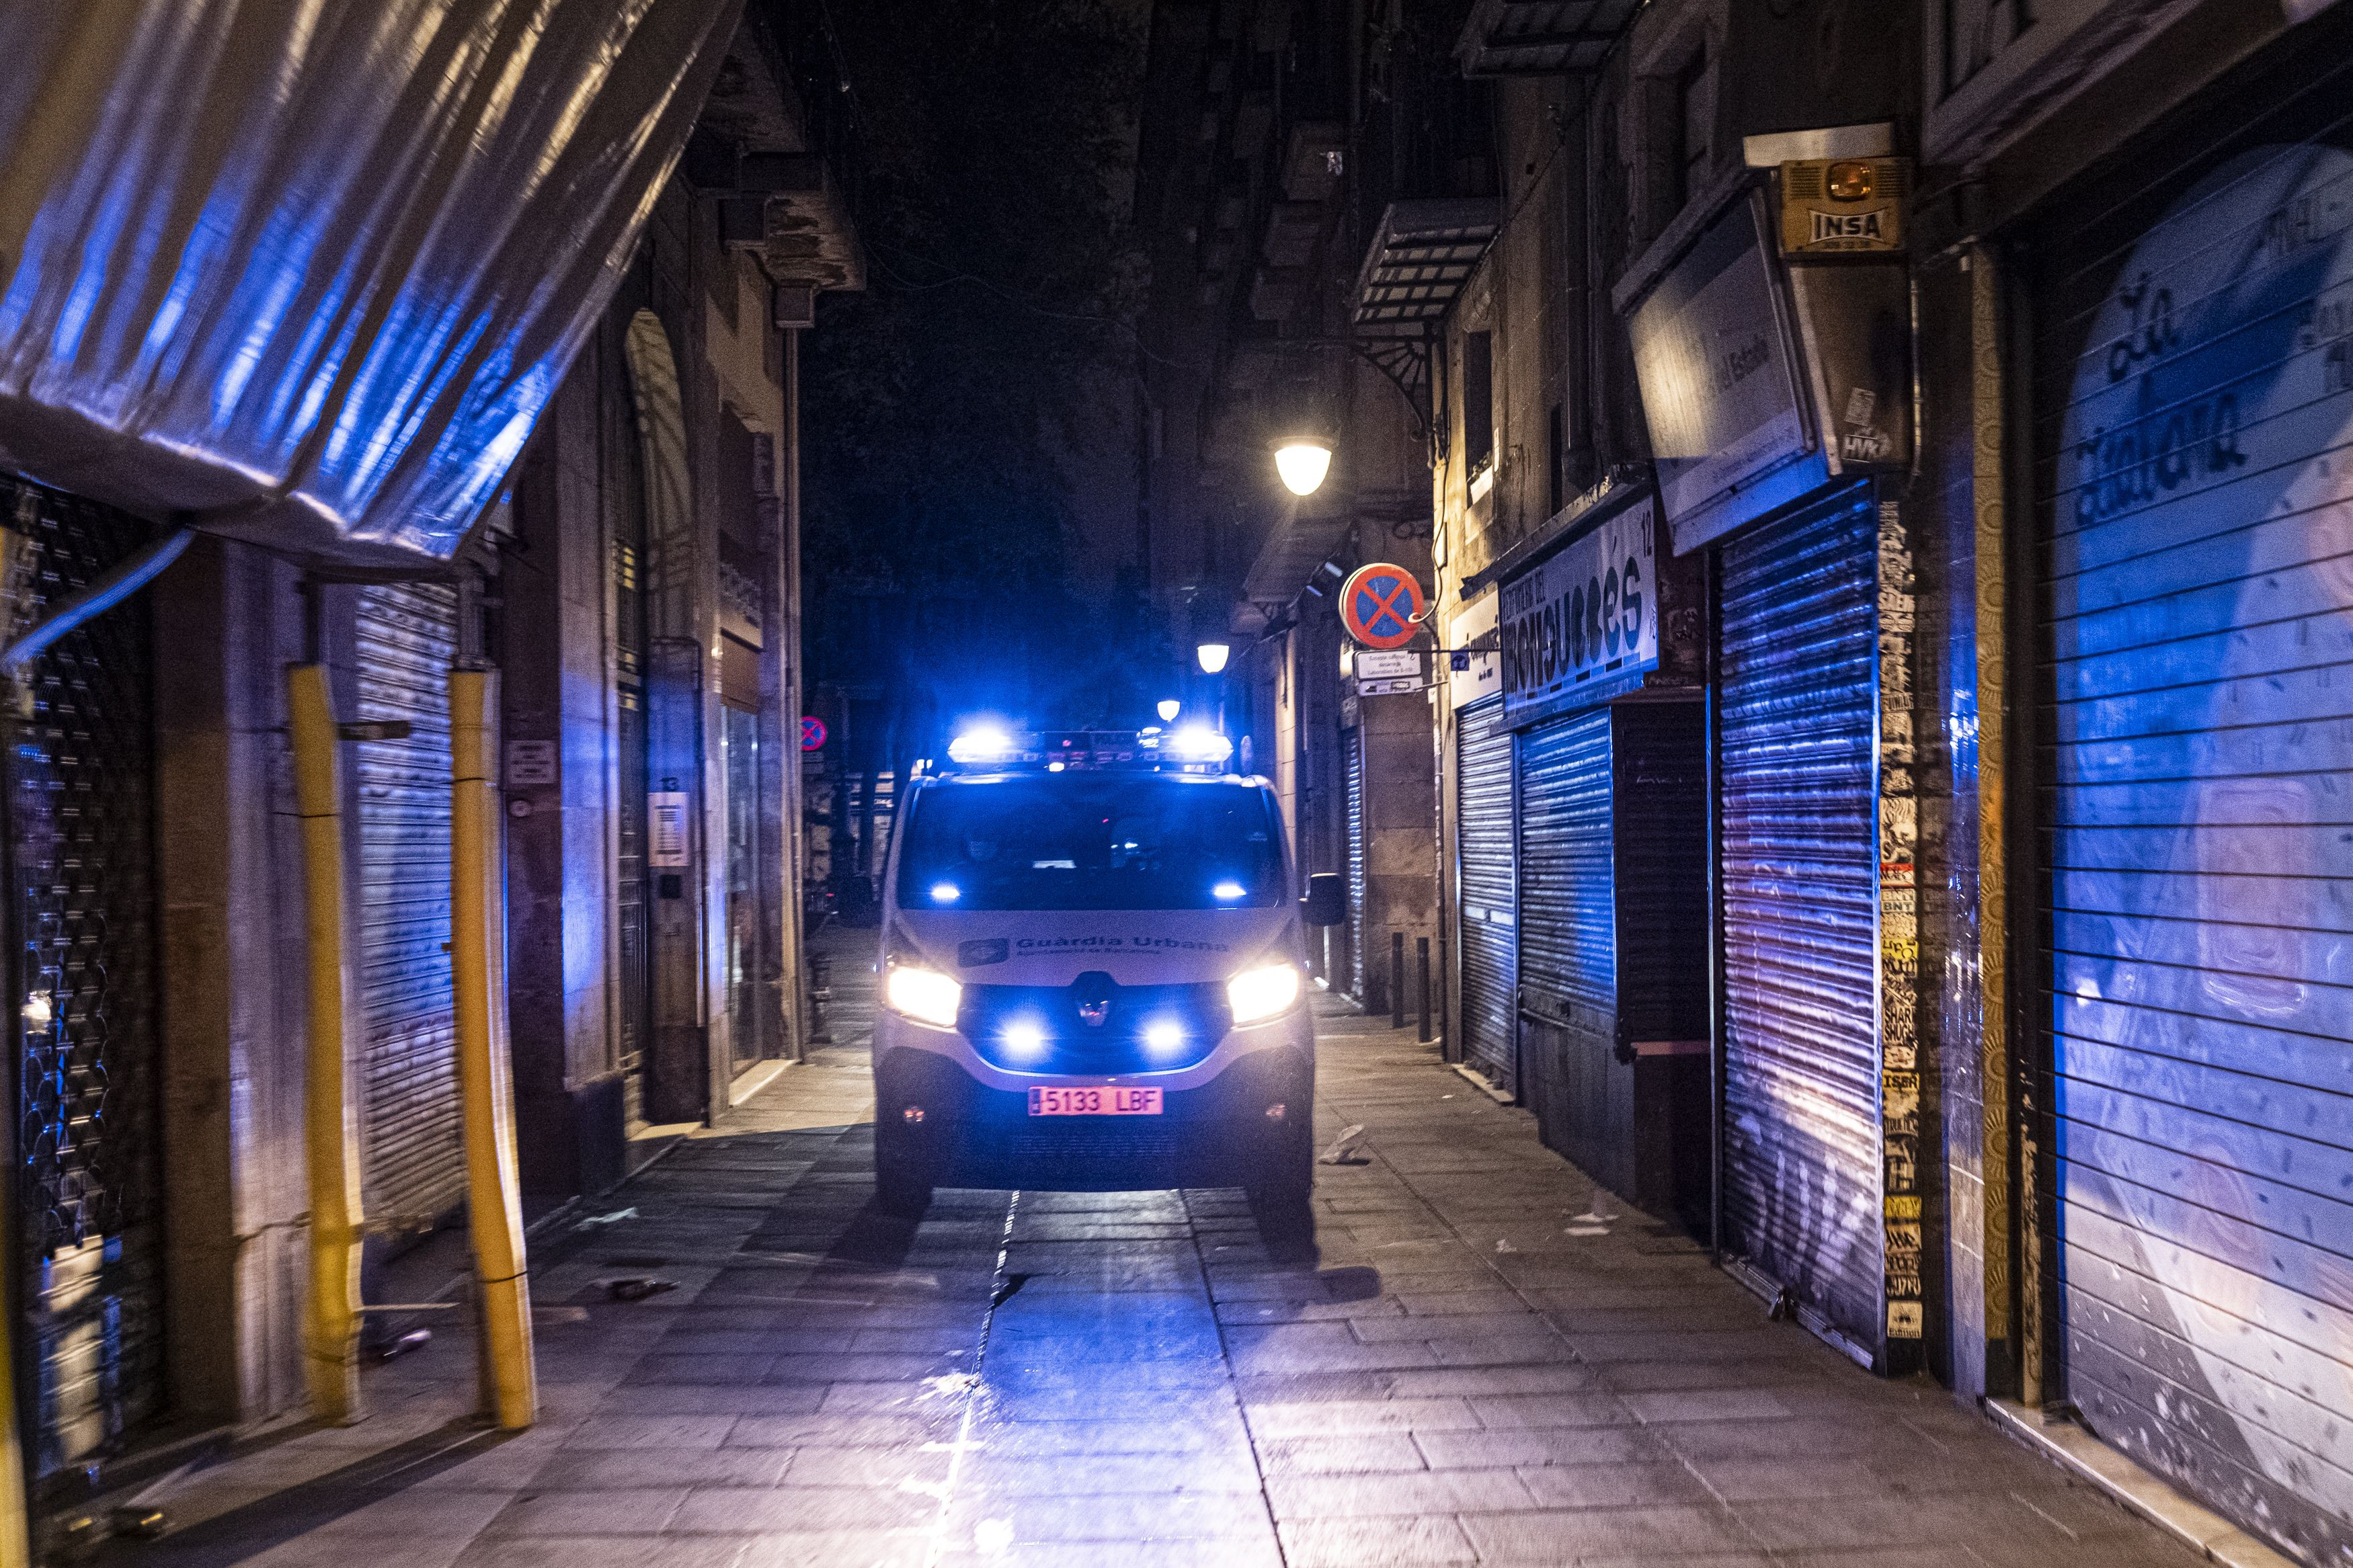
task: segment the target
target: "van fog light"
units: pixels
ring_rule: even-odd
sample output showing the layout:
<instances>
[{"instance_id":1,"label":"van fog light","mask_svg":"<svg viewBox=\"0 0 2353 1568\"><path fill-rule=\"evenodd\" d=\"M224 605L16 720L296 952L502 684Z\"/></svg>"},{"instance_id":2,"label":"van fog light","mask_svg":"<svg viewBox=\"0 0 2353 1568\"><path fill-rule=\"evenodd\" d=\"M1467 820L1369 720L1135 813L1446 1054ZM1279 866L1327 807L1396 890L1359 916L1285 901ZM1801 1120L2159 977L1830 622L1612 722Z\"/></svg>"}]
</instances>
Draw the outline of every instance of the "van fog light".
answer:
<instances>
[{"instance_id":1,"label":"van fog light","mask_svg":"<svg viewBox=\"0 0 2353 1568\"><path fill-rule=\"evenodd\" d=\"M1266 1107L1265 1115L1271 1121L1279 1122L1286 1119L1287 1108L1283 1102L1272 1102Z\"/></svg>"},{"instance_id":2,"label":"van fog light","mask_svg":"<svg viewBox=\"0 0 2353 1568\"><path fill-rule=\"evenodd\" d=\"M920 1124L924 1121L925 1113L924 1109L918 1105L909 1105L903 1109L902 1114L903 1121L910 1124Z\"/></svg>"}]
</instances>

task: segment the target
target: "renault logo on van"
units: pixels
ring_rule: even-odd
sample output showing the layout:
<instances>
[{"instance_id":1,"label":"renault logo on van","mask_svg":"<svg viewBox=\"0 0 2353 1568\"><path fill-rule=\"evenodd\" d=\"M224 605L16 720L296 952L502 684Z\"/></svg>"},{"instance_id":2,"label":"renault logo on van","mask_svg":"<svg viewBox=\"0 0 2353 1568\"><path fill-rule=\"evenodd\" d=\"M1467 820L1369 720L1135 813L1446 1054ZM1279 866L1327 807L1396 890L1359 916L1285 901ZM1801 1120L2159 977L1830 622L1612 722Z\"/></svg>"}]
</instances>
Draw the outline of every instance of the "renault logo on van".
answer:
<instances>
[{"instance_id":1,"label":"renault logo on van","mask_svg":"<svg viewBox=\"0 0 2353 1568\"><path fill-rule=\"evenodd\" d=\"M1090 1028L1100 1027L1108 1020L1116 984L1107 973L1097 971L1082 973L1072 984L1071 994L1081 1021Z\"/></svg>"},{"instance_id":2,"label":"renault logo on van","mask_svg":"<svg viewBox=\"0 0 2353 1568\"><path fill-rule=\"evenodd\" d=\"M1006 938L963 941L957 946L957 961L960 967L968 968L1005 963L1008 956L1008 944Z\"/></svg>"}]
</instances>

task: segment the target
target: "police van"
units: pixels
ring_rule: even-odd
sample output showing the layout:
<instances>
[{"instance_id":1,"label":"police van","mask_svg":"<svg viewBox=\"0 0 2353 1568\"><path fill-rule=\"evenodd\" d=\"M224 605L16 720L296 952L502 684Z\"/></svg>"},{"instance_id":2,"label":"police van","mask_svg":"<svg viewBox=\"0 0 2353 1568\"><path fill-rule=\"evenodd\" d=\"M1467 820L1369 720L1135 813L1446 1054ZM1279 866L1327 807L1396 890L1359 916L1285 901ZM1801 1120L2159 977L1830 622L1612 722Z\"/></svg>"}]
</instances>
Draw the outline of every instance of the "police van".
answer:
<instances>
[{"instance_id":1,"label":"police van","mask_svg":"<svg viewBox=\"0 0 2353 1568\"><path fill-rule=\"evenodd\" d=\"M1231 742L1208 730L1039 735L981 727L957 738L945 768L919 770L901 807L883 883L880 1000L873 1041L878 1197L888 1209L920 1214L937 1185L1082 1190L1239 1185L1263 1209L1303 1210L1311 1184L1314 1051L1302 925L1338 923L1344 895L1338 877L1311 878L1308 899L1297 901L1278 802L1266 782L1225 772Z\"/></svg>"}]
</instances>

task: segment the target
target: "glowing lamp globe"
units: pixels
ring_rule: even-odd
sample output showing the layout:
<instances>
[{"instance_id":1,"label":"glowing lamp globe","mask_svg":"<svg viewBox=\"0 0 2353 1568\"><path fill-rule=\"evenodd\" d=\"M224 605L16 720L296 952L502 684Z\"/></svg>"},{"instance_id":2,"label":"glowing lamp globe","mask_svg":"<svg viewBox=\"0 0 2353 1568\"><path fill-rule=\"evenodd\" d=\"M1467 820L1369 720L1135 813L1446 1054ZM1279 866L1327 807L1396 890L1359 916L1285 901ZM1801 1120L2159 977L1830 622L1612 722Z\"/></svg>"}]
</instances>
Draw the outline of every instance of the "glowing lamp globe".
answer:
<instances>
[{"instance_id":1,"label":"glowing lamp globe","mask_svg":"<svg viewBox=\"0 0 2353 1568\"><path fill-rule=\"evenodd\" d=\"M1279 476L1285 487L1294 494L1303 497L1313 494L1321 487L1328 471L1333 453L1328 444L1311 438L1294 438L1279 447L1274 455Z\"/></svg>"},{"instance_id":2,"label":"glowing lamp globe","mask_svg":"<svg viewBox=\"0 0 2353 1568\"><path fill-rule=\"evenodd\" d=\"M1230 651L1229 646L1223 642L1203 642L1197 647L1197 658L1202 671L1213 675L1220 673L1227 666Z\"/></svg>"},{"instance_id":3,"label":"glowing lamp globe","mask_svg":"<svg viewBox=\"0 0 2353 1568\"><path fill-rule=\"evenodd\" d=\"M1174 722L1182 708L1179 700L1168 699L1160 700L1155 707L1160 719L1165 722Z\"/></svg>"}]
</instances>

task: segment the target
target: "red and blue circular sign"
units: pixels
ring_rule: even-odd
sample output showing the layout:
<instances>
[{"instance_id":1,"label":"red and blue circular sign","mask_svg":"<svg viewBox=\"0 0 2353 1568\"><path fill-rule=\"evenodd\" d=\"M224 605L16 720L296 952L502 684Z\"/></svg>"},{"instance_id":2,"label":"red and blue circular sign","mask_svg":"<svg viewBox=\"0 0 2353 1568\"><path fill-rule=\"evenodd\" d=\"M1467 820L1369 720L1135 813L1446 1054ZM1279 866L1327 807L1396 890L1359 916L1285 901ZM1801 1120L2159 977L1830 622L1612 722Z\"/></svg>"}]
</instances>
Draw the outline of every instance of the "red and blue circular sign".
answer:
<instances>
[{"instance_id":1,"label":"red and blue circular sign","mask_svg":"<svg viewBox=\"0 0 2353 1568\"><path fill-rule=\"evenodd\" d=\"M800 721L800 749L806 752L819 751L827 741L828 730L821 720L812 715L805 715Z\"/></svg>"},{"instance_id":2,"label":"red and blue circular sign","mask_svg":"<svg viewBox=\"0 0 2353 1568\"><path fill-rule=\"evenodd\" d=\"M1409 644L1419 631L1426 608L1424 595L1415 575L1406 568L1382 562L1361 566L1345 580L1340 594L1340 610L1344 626L1359 645L1377 650L1398 649Z\"/></svg>"}]
</instances>

